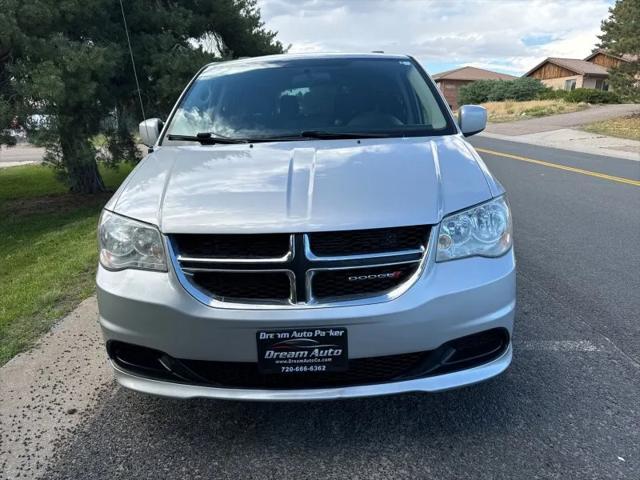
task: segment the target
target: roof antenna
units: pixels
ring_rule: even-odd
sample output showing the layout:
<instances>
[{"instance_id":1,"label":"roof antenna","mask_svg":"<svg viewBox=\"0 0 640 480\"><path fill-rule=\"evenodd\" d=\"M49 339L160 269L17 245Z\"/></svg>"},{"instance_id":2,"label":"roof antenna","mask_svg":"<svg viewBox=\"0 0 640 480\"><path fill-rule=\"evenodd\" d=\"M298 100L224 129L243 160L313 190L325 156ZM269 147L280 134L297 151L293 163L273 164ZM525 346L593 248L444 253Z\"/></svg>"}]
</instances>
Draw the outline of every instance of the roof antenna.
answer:
<instances>
[{"instance_id":1,"label":"roof antenna","mask_svg":"<svg viewBox=\"0 0 640 480\"><path fill-rule=\"evenodd\" d=\"M138 94L139 101L142 114L143 121L147 120L146 119L146 115L144 109L139 82L137 74L135 62L134 57L132 50L128 28L126 19L122 0L119 0L120 2L121 9L128 46L129 51L132 63L133 71ZM149 137L148 126L145 121L145 128L147 132L147 136Z\"/></svg>"}]
</instances>

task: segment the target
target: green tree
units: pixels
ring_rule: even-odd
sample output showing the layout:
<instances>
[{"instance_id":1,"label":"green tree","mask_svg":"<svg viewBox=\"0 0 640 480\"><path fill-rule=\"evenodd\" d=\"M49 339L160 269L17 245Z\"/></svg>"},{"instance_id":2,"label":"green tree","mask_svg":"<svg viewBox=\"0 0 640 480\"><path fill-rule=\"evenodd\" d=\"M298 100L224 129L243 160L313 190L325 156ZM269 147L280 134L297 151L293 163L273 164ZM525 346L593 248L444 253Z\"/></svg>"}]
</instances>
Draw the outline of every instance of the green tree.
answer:
<instances>
[{"instance_id":1,"label":"green tree","mask_svg":"<svg viewBox=\"0 0 640 480\"><path fill-rule=\"evenodd\" d=\"M12 46L15 42L16 27L13 16L2 14L0 17L0 147L4 144L12 145L16 142L12 137L8 135L8 129L12 124L18 112L17 107L18 102L17 97L11 77L9 66L12 60L13 53ZM0 11L5 12L5 0L0 0Z\"/></svg>"},{"instance_id":2,"label":"green tree","mask_svg":"<svg viewBox=\"0 0 640 480\"><path fill-rule=\"evenodd\" d=\"M640 101L640 0L619 0L609 10L609 17L603 21L601 27L602 33L599 37L600 41L598 47L618 56L630 60L627 62L621 62L619 66L610 70L610 80L614 91L627 100L636 102Z\"/></svg>"},{"instance_id":3,"label":"green tree","mask_svg":"<svg viewBox=\"0 0 640 480\"><path fill-rule=\"evenodd\" d=\"M111 162L139 157L131 134L141 119L140 106L119 2L111 0L42 0L0 0L2 11L0 49L0 122L7 123L8 111L19 112L26 119L37 119L41 137L47 148L46 159L57 167L72 191L87 193L105 190L96 163L97 152L91 140L100 132L107 135L107 149L101 156ZM164 118L187 82L201 66L212 61L242 56L252 56L283 52L283 47L275 38L275 33L264 28L255 0L126 0L122 3L127 21L146 115ZM2 91L2 71L10 85ZM1 56L1 51L9 51L7 58Z\"/></svg>"}]
</instances>

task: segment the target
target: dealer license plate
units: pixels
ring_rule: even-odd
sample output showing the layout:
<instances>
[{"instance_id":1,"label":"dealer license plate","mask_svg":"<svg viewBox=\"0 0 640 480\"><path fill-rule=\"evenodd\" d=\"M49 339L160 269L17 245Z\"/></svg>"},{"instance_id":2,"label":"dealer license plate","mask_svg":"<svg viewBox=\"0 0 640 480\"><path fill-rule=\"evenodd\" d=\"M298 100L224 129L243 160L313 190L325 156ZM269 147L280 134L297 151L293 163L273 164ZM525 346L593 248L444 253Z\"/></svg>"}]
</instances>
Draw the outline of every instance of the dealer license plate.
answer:
<instances>
[{"instance_id":1,"label":"dealer license plate","mask_svg":"<svg viewBox=\"0 0 640 480\"><path fill-rule=\"evenodd\" d=\"M293 329L260 331L256 332L258 356L258 367L261 373L282 374L311 374L327 372L343 371L348 369L348 344L346 328L306 328L302 329Z\"/></svg>"}]
</instances>

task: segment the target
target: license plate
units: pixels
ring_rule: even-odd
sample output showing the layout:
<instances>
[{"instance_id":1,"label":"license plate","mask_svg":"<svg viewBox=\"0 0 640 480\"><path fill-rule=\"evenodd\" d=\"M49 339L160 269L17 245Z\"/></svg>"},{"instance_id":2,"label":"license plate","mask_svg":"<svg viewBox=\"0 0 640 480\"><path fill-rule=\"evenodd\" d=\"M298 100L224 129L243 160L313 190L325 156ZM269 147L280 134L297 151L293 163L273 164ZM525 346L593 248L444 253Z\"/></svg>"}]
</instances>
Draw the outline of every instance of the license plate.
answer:
<instances>
[{"instance_id":1,"label":"license plate","mask_svg":"<svg viewBox=\"0 0 640 480\"><path fill-rule=\"evenodd\" d=\"M261 373L280 374L313 374L348 370L348 345L346 328L306 328L304 329L295 329L260 331L256 332L258 356L258 368Z\"/></svg>"}]
</instances>

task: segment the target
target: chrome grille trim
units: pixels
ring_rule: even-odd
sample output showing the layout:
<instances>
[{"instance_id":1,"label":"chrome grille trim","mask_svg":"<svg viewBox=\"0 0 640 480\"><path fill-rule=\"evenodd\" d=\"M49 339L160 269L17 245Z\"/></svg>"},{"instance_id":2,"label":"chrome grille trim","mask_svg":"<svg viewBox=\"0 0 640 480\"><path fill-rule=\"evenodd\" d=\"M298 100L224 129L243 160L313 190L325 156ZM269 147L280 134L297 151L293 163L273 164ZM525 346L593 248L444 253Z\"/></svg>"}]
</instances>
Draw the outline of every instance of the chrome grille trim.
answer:
<instances>
[{"instance_id":1,"label":"chrome grille trim","mask_svg":"<svg viewBox=\"0 0 640 480\"><path fill-rule=\"evenodd\" d=\"M380 258L381 259L395 256L424 254L425 250L424 246L418 249L409 249L378 253L364 254L337 256L318 256L313 253L311 249L309 234L303 234L304 244L304 251L307 258L316 261L329 261L352 260L363 260Z\"/></svg>"},{"instance_id":2,"label":"chrome grille trim","mask_svg":"<svg viewBox=\"0 0 640 480\"><path fill-rule=\"evenodd\" d=\"M253 301L248 299L244 299L240 302L224 300L220 300L220 297L211 296L194 286L188 279L195 271L207 272L214 271L230 271L236 273L240 270L230 269L202 268L182 268L178 260L178 257L170 240L165 236L165 244L171 263L173 272L184 289L198 301L210 307L238 309L266 308L265 309L296 305L296 287L293 272L285 269L279 269L259 270L263 272L278 272L287 273L290 282L291 294L288 302L259 300ZM245 270L250 273L253 270Z\"/></svg>"},{"instance_id":3,"label":"chrome grille trim","mask_svg":"<svg viewBox=\"0 0 640 480\"><path fill-rule=\"evenodd\" d=\"M291 234L291 255L279 262L261 262L256 259L240 259L244 262L219 259L215 262L202 262L197 266L182 266L181 261L187 263L191 261L180 257L176 251L169 236L163 237L173 271L177 279L184 289L198 301L210 307L230 309L264 309L341 307L372 304L391 301L403 294L430 268L434 260L434 251L433 246L437 240L437 230L435 226L425 225L429 230L426 246L420 249L362 255L351 255L335 257L315 257L306 247L309 243L308 234ZM291 286L291 296L287 302L258 300L254 301L245 299L230 301L207 295L191 283L188 278L194 272L212 272L225 271L236 273L277 272L288 274ZM382 293L358 295L354 297L338 297L334 299L323 299L319 301L313 298L312 289L313 272L329 270L350 270L380 267L390 267L407 264L418 264L416 271L407 279L391 290ZM305 270L302 282L296 282L296 273L291 268L296 262L296 251L302 252L304 260L309 263L321 263ZM344 262L344 265L322 266L321 262ZM243 268L242 263L247 267L251 264L255 266L263 264L265 268ZM301 288L305 289L303 297L298 294ZM223 263L230 264L231 268L222 265Z\"/></svg>"},{"instance_id":4,"label":"chrome grille trim","mask_svg":"<svg viewBox=\"0 0 640 480\"><path fill-rule=\"evenodd\" d=\"M286 274L289 280L290 288L290 295L288 301L270 300L259 299L261 300L244 299L240 302L230 302L218 296L213 295L209 297L219 303L223 303L254 304L259 305L264 303L271 305L291 305L295 304L297 300L295 278L294 272L290 270L282 269L240 270L233 269L199 268L182 268L186 276L196 272L211 272L248 273L282 273ZM206 293L202 292L205 297L209 298Z\"/></svg>"}]
</instances>

